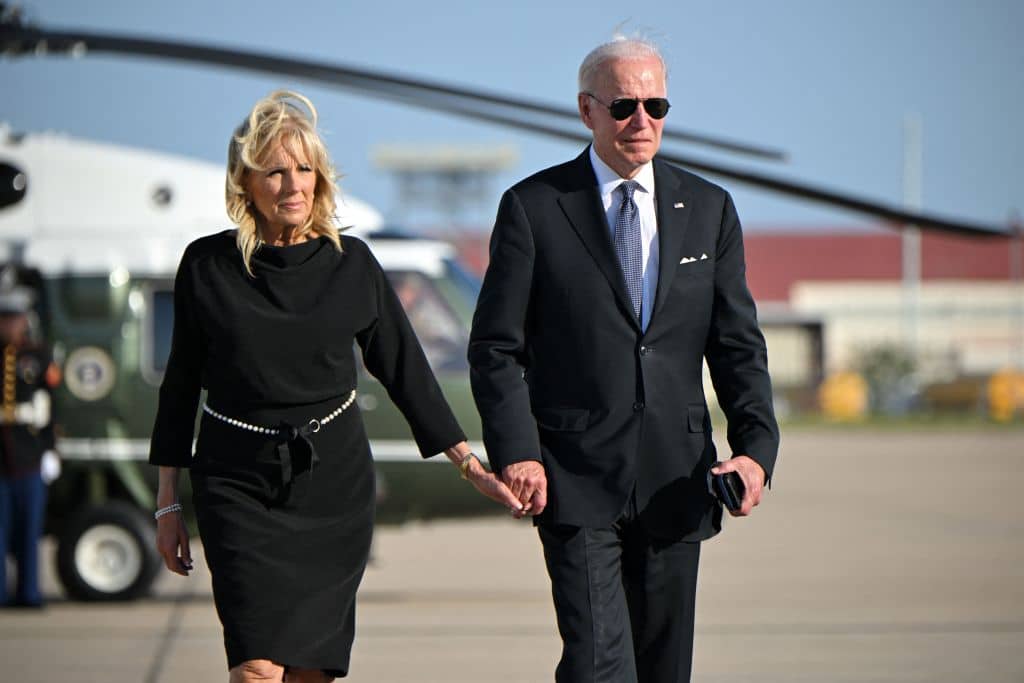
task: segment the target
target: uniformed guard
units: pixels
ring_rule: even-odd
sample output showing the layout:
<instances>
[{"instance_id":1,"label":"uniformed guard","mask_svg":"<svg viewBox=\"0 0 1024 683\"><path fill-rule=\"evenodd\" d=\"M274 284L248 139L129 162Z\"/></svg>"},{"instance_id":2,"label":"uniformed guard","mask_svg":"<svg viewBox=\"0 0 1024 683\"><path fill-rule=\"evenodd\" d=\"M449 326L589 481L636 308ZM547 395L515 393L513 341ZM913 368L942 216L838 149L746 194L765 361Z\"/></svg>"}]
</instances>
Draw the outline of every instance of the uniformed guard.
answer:
<instances>
[{"instance_id":1,"label":"uniformed guard","mask_svg":"<svg viewBox=\"0 0 1024 683\"><path fill-rule=\"evenodd\" d=\"M33 342L30 333L29 315L35 298L31 289L17 285L0 287L0 381L2 388L0 407L0 559L5 559L8 553L14 554L17 566L17 587L13 596L7 595L6 562L0 560L0 606L41 607L43 603L38 579L38 547L44 524L47 482L55 478L55 467L59 470L59 460L56 456L51 404L51 389L59 383L60 374L47 349Z\"/></svg>"}]
</instances>

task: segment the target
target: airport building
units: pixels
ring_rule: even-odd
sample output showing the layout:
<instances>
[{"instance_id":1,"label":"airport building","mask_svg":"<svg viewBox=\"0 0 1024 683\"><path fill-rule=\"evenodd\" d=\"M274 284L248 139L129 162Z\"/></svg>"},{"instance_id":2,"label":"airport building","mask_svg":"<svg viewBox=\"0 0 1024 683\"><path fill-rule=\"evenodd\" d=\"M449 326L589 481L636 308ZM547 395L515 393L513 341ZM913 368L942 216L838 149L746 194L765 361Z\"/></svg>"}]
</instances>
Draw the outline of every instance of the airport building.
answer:
<instances>
[{"instance_id":1,"label":"airport building","mask_svg":"<svg viewBox=\"0 0 1024 683\"><path fill-rule=\"evenodd\" d=\"M826 373L855 368L861 353L880 346L902 347L917 359L918 379L923 382L947 380L959 376L985 375L1007 367L1021 367L1024 360L1024 290L1022 268L1024 247L1019 239L958 237L927 233L920 236L916 277L905 277L904 240L897 231L842 232L836 231L759 231L745 235L749 283L767 326L801 324L821 328L822 370ZM789 356L794 368L778 367L780 380L801 366L785 335L769 343L772 355Z\"/></svg>"}]
</instances>

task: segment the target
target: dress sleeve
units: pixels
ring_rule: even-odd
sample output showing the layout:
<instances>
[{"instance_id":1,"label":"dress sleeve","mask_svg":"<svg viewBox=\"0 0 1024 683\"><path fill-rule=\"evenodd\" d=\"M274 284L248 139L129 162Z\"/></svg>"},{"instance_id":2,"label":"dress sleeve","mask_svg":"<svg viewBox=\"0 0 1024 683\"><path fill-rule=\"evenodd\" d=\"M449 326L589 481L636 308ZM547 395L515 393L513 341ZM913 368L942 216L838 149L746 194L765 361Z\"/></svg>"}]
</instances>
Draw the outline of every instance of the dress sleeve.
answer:
<instances>
[{"instance_id":1,"label":"dress sleeve","mask_svg":"<svg viewBox=\"0 0 1024 683\"><path fill-rule=\"evenodd\" d=\"M194 262L187 249L176 275L174 290L174 318L171 349L164 377L160 388L157 414L151 439L149 462L154 465L189 467L192 459L192 447L205 353L205 343L195 310Z\"/></svg>"},{"instance_id":2,"label":"dress sleeve","mask_svg":"<svg viewBox=\"0 0 1024 683\"><path fill-rule=\"evenodd\" d=\"M367 370L380 381L409 424L422 456L429 457L437 454L466 438L444 397L398 298L379 264L366 247L360 244L357 248L365 251L372 289L368 294L375 300L375 316L369 326L358 332L356 336Z\"/></svg>"}]
</instances>

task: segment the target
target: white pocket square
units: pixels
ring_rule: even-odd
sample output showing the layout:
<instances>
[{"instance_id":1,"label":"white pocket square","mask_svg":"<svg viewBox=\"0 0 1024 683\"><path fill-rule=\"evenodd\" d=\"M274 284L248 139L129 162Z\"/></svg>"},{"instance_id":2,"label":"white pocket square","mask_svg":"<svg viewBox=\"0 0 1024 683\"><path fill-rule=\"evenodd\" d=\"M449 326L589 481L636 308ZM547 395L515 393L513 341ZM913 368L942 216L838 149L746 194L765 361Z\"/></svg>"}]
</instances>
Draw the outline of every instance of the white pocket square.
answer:
<instances>
[{"instance_id":1,"label":"white pocket square","mask_svg":"<svg viewBox=\"0 0 1024 683\"><path fill-rule=\"evenodd\" d=\"M699 260L703 261L709 258L706 253L702 253L699 259L695 257L684 257L680 260L679 264L687 264L695 262Z\"/></svg>"}]
</instances>

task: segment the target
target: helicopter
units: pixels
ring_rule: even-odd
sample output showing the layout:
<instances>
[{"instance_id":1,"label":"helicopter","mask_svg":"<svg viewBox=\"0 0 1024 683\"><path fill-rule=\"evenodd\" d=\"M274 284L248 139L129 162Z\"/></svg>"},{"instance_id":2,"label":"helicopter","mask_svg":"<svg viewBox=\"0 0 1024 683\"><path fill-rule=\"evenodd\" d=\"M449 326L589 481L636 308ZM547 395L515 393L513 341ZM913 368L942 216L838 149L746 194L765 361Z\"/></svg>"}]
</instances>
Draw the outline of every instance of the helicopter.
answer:
<instances>
[{"instance_id":1,"label":"helicopter","mask_svg":"<svg viewBox=\"0 0 1024 683\"><path fill-rule=\"evenodd\" d=\"M71 597L94 600L131 599L146 593L160 565L152 544L153 468L144 467L159 381L169 348L173 275L177 257L191 239L224 228L223 170L214 164L49 135L21 134L5 129L0 136L0 244L0 259L19 268L23 281L39 291L38 334L53 344L64 368L65 382L55 398L64 433L59 444L68 470L52 487L49 528L58 537L58 574ZM562 124L578 117L574 111L509 96L368 70L201 45L78 32L51 31L24 25L17 12L0 3L0 52L9 56L106 53L164 58L256 71L315 81L455 115L585 144L590 136ZM399 293L450 402L471 439L479 439L480 428L468 389L464 349L478 282L458 265L452 246L383 230L379 213L350 196L340 222L366 238ZM379 474L379 522L479 513L483 505L445 468L421 465L406 427L380 387L368 375L360 381L359 397ZM788 195L864 213L894 224L975 236L1004 235L1002 228L931 216L665 150L659 155L668 162ZM663 139L701 144L731 152L773 159L781 154L755 146L666 128ZM95 207L118 206L118 211L93 211ZM103 188L118 187L116 198Z\"/></svg>"}]
</instances>

